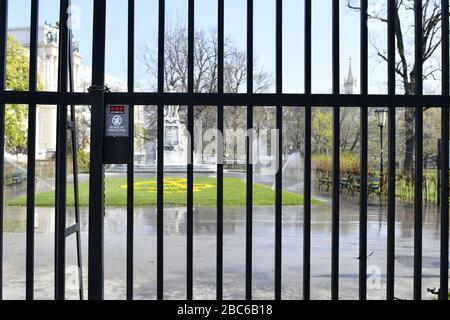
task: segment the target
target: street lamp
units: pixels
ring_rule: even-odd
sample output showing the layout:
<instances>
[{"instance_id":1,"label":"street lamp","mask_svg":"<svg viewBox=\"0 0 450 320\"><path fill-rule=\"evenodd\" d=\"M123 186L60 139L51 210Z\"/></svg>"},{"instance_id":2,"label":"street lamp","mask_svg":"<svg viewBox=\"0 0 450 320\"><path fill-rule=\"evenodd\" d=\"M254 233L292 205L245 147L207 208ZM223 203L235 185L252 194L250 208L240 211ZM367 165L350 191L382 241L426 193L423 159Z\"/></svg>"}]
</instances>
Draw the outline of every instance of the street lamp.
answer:
<instances>
[{"instance_id":1,"label":"street lamp","mask_svg":"<svg viewBox=\"0 0 450 320\"><path fill-rule=\"evenodd\" d=\"M378 126L380 129L380 144L381 148L380 155L380 193L381 195L383 191L384 169L384 164L383 157L384 153L383 142L383 129L386 125L388 115L388 111L384 108L380 108L375 111L375 112L377 119Z\"/></svg>"}]
</instances>

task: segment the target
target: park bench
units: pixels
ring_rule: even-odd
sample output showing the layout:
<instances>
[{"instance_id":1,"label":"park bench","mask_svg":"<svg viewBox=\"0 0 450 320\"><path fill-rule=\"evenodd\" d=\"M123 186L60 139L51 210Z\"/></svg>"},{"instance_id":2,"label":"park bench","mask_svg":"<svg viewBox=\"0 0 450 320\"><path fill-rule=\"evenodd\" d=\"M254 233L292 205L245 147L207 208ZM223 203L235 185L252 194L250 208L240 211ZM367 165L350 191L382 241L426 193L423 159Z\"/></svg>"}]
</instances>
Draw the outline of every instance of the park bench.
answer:
<instances>
[{"instance_id":1,"label":"park bench","mask_svg":"<svg viewBox=\"0 0 450 320\"><path fill-rule=\"evenodd\" d=\"M380 186L381 180L380 178L376 177L369 176L368 178L367 185L368 193L374 193L379 195L381 190ZM353 179L351 186L352 192L359 192L360 188L360 176L354 176Z\"/></svg>"},{"instance_id":2,"label":"park bench","mask_svg":"<svg viewBox=\"0 0 450 320\"><path fill-rule=\"evenodd\" d=\"M320 176L318 180L318 185L319 191L321 190L321 186L325 186L328 192L333 185L333 180L331 175L327 174L324 175ZM342 190L351 189L352 187L352 176L350 175L345 175L340 178L340 186Z\"/></svg>"},{"instance_id":3,"label":"park bench","mask_svg":"<svg viewBox=\"0 0 450 320\"><path fill-rule=\"evenodd\" d=\"M27 175L26 171L20 169L16 169L11 172L9 179L12 185L14 185L21 184L27 180Z\"/></svg>"},{"instance_id":4,"label":"park bench","mask_svg":"<svg viewBox=\"0 0 450 320\"><path fill-rule=\"evenodd\" d=\"M353 178L351 174L346 174L348 175L341 175L340 182L340 186L342 191L349 190L347 191L352 191L353 189L354 184L353 182Z\"/></svg>"},{"instance_id":5,"label":"park bench","mask_svg":"<svg viewBox=\"0 0 450 320\"><path fill-rule=\"evenodd\" d=\"M321 187L323 186L326 187L326 191L328 192L333 184L331 176L328 174L324 174L320 176L319 175L318 182L318 190L321 191Z\"/></svg>"},{"instance_id":6,"label":"park bench","mask_svg":"<svg viewBox=\"0 0 450 320\"><path fill-rule=\"evenodd\" d=\"M333 181L332 176L328 174L323 174L325 175L320 176L318 180L318 185L319 191L321 190L321 186L325 186L328 192L333 185ZM352 183L353 185L353 180L352 175L348 174L349 175L345 175L341 176L340 180L340 184L341 190L350 190L353 188Z\"/></svg>"},{"instance_id":7,"label":"park bench","mask_svg":"<svg viewBox=\"0 0 450 320\"><path fill-rule=\"evenodd\" d=\"M352 193L359 192L360 188L360 176L356 176L349 174L347 175L343 175L340 179L340 183L341 191L348 191ZM380 186L381 179L376 177L369 176L367 185L368 193L380 194L381 189ZM319 177L318 182L318 187L320 192L322 186L325 186L327 191L329 191L333 185L333 181L331 175L327 174Z\"/></svg>"}]
</instances>

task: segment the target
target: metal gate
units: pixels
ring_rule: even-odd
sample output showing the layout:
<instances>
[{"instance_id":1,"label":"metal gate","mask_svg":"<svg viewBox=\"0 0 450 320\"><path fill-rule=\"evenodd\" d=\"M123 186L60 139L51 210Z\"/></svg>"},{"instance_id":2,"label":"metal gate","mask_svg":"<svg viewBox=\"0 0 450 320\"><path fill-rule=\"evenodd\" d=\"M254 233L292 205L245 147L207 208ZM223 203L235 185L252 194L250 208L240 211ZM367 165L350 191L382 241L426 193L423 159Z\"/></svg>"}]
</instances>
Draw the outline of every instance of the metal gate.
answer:
<instances>
[{"instance_id":1,"label":"metal gate","mask_svg":"<svg viewBox=\"0 0 450 320\"><path fill-rule=\"evenodd\" d=\"M67 26L69 0L60 0L59 57L58 92L36 92L37 61L37 28L39 0L31 0L30 88L28 92L7 91L5 85L8 0L0 0L0 179L3 191L4 156L5 104L25 104L29 106L29 145L33 146L35 137L35 105L58 104L55 264L55 299L65 299L65 245L66 183L67 107L71 105L92 105L89 213L89 244L88 287L89 299L103 299L104 275L104 196L104 186L105 104L124 104L130 106L131 133L133 137L133 105L158 105L157 199L157 298L163 300L164 286L163 264L164 166L164 105L188 105L187 128L192 137L194 132L194 105L217 106L218 117L217 128L222 133L224 129L224 106L247 106L247 129L253 128L253 106L276 106L276 129L280 131L277 144L282 145L282 108L304 106L306 114L305 128L304 197L303 290L305 300L310 300L311 256L311 151L311 110L313 106L333 106L333 158L331 294L333 299L339 299L340 155L339 148L340 134L339 119L341 106L360 108L361 144L360 171L359 296L362 301L367 298L367 213L368 165L368 107L384 106L389 108L389 147L387 192L388 214L387 255L387 299L394 299L395 220L396 140L396 107L415 107L415 159L422 159L423 107L442 107L442 154L449 155L449 0L442 0L442 60L442 95L423 96L422 31L422 0L415 0L415 33L416 91L414 96L396 95L395 81L396 1L388 1L388 95L373 95L368 93L368 0L361 0L361 37L360 41L361 69L361 95L340 95L340 48L339 33L340 23L339 0L332 0L332 29L333 94L312 94L311 46L312 36L311 0L305 0L304 94L285 94L282 89L283 45L282 41L283 27L282 0L276 1L276 94L255 94L252 81L247 81L247 94L224 94L224 0L218 0L217 24L218 28L218 93L194 93L194 0L188 0L188 93L168 93L164 91L165 0L159 0L158 37L158 93L134 93L134 0L128 0L128 93L110 93L105 86L105 50L106 0L94 0L92 86L88 93L70 93L67 80L70 46L70 31ZM415 166L414 299L422 299L422 182L423 167ZM222 156L223 146L219 145L217 172L217 300L223 299L223 173ZM133 183L134 179L133 146L131 142L128 161L127 250L127 299L133 299ZM282 299L282 225L283 209L282 200L282 173L279 169L276 176L275 263L275 299ZM246 299L252 299L252 198L253 172L247 143L246 264ZM193 299L193 190L194 167L192 163L187 165L187 300ZM34 190L31 182L27 195L27 265L26 280L27 298L32 300L34 287ZM440 278L440 299L448 300L448 224L449 203L444 200L441 205ZM253 0L247 0L247 64L248 78L253 79ZM441 159L442 177L441 199L449 199L449 158L444 155ZM35 181L34 163L35 151L32 147L28 149L29 164L28 181ZM3 192L0 192L0 251L3 246ZM282 164L282 150L278 148L277 162ZM0 299L3 272L0 261ZM192 160L194 147L191 143L189 154Z\"/></svg>"}]
</instances>

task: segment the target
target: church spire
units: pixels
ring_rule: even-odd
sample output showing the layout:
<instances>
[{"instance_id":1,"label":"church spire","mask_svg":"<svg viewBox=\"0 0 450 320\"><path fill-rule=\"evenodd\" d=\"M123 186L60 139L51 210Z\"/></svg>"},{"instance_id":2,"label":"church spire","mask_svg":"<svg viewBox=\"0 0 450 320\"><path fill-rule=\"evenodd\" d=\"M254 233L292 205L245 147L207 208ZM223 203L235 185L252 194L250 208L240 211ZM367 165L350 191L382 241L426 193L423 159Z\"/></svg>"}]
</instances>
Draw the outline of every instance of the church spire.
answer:
<instances>
[{"instance_id":1,"label":"church spire","mask_svg":"<svg viewBox=\"0 0 450 320\"><path fill-rule=\"evenodd\" d=\"M354 80L352 70L352 59L350 56L349 61L349 67L348 74L347 78L345 82L349 84L352 84L353 85Z\"/></svg>"},{"instance_id":2,"label":"church spire","mask_svg":"<svg viewBox=\"0 0 450 320\"><path fill-rule=\"evenodd\" d=\"M346 94L354 94L355 89L356 85L356 81L353 76L352 67L352 59L350 56L349 61L349 68L347 77L344 82L345 95Z\"/></svg>"}]
</instances>

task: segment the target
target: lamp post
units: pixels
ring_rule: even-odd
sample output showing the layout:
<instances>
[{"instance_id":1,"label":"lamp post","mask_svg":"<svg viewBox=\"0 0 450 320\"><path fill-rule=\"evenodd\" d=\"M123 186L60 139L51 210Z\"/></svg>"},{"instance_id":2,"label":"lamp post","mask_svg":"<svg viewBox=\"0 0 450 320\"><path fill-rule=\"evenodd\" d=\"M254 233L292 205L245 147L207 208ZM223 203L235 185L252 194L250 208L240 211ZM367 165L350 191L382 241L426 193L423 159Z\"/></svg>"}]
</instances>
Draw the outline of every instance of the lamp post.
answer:
<instances>
[{"instance_id":1,"label":"lamp post","mask_svg":"<svg viewBox=\"0 0 450 320\"><path fill-rule=\"evenodd\" d=\"M380 193L381 195L383 191L384 175L384 162L383 157L384 153L383 142L383 129L386 125L388 115L388 111L384 108L380 108L375 111L375 112L377 119L378 126L380 129L380 145L381 149L380 154Z\"/></svg>"}]
</instances>

